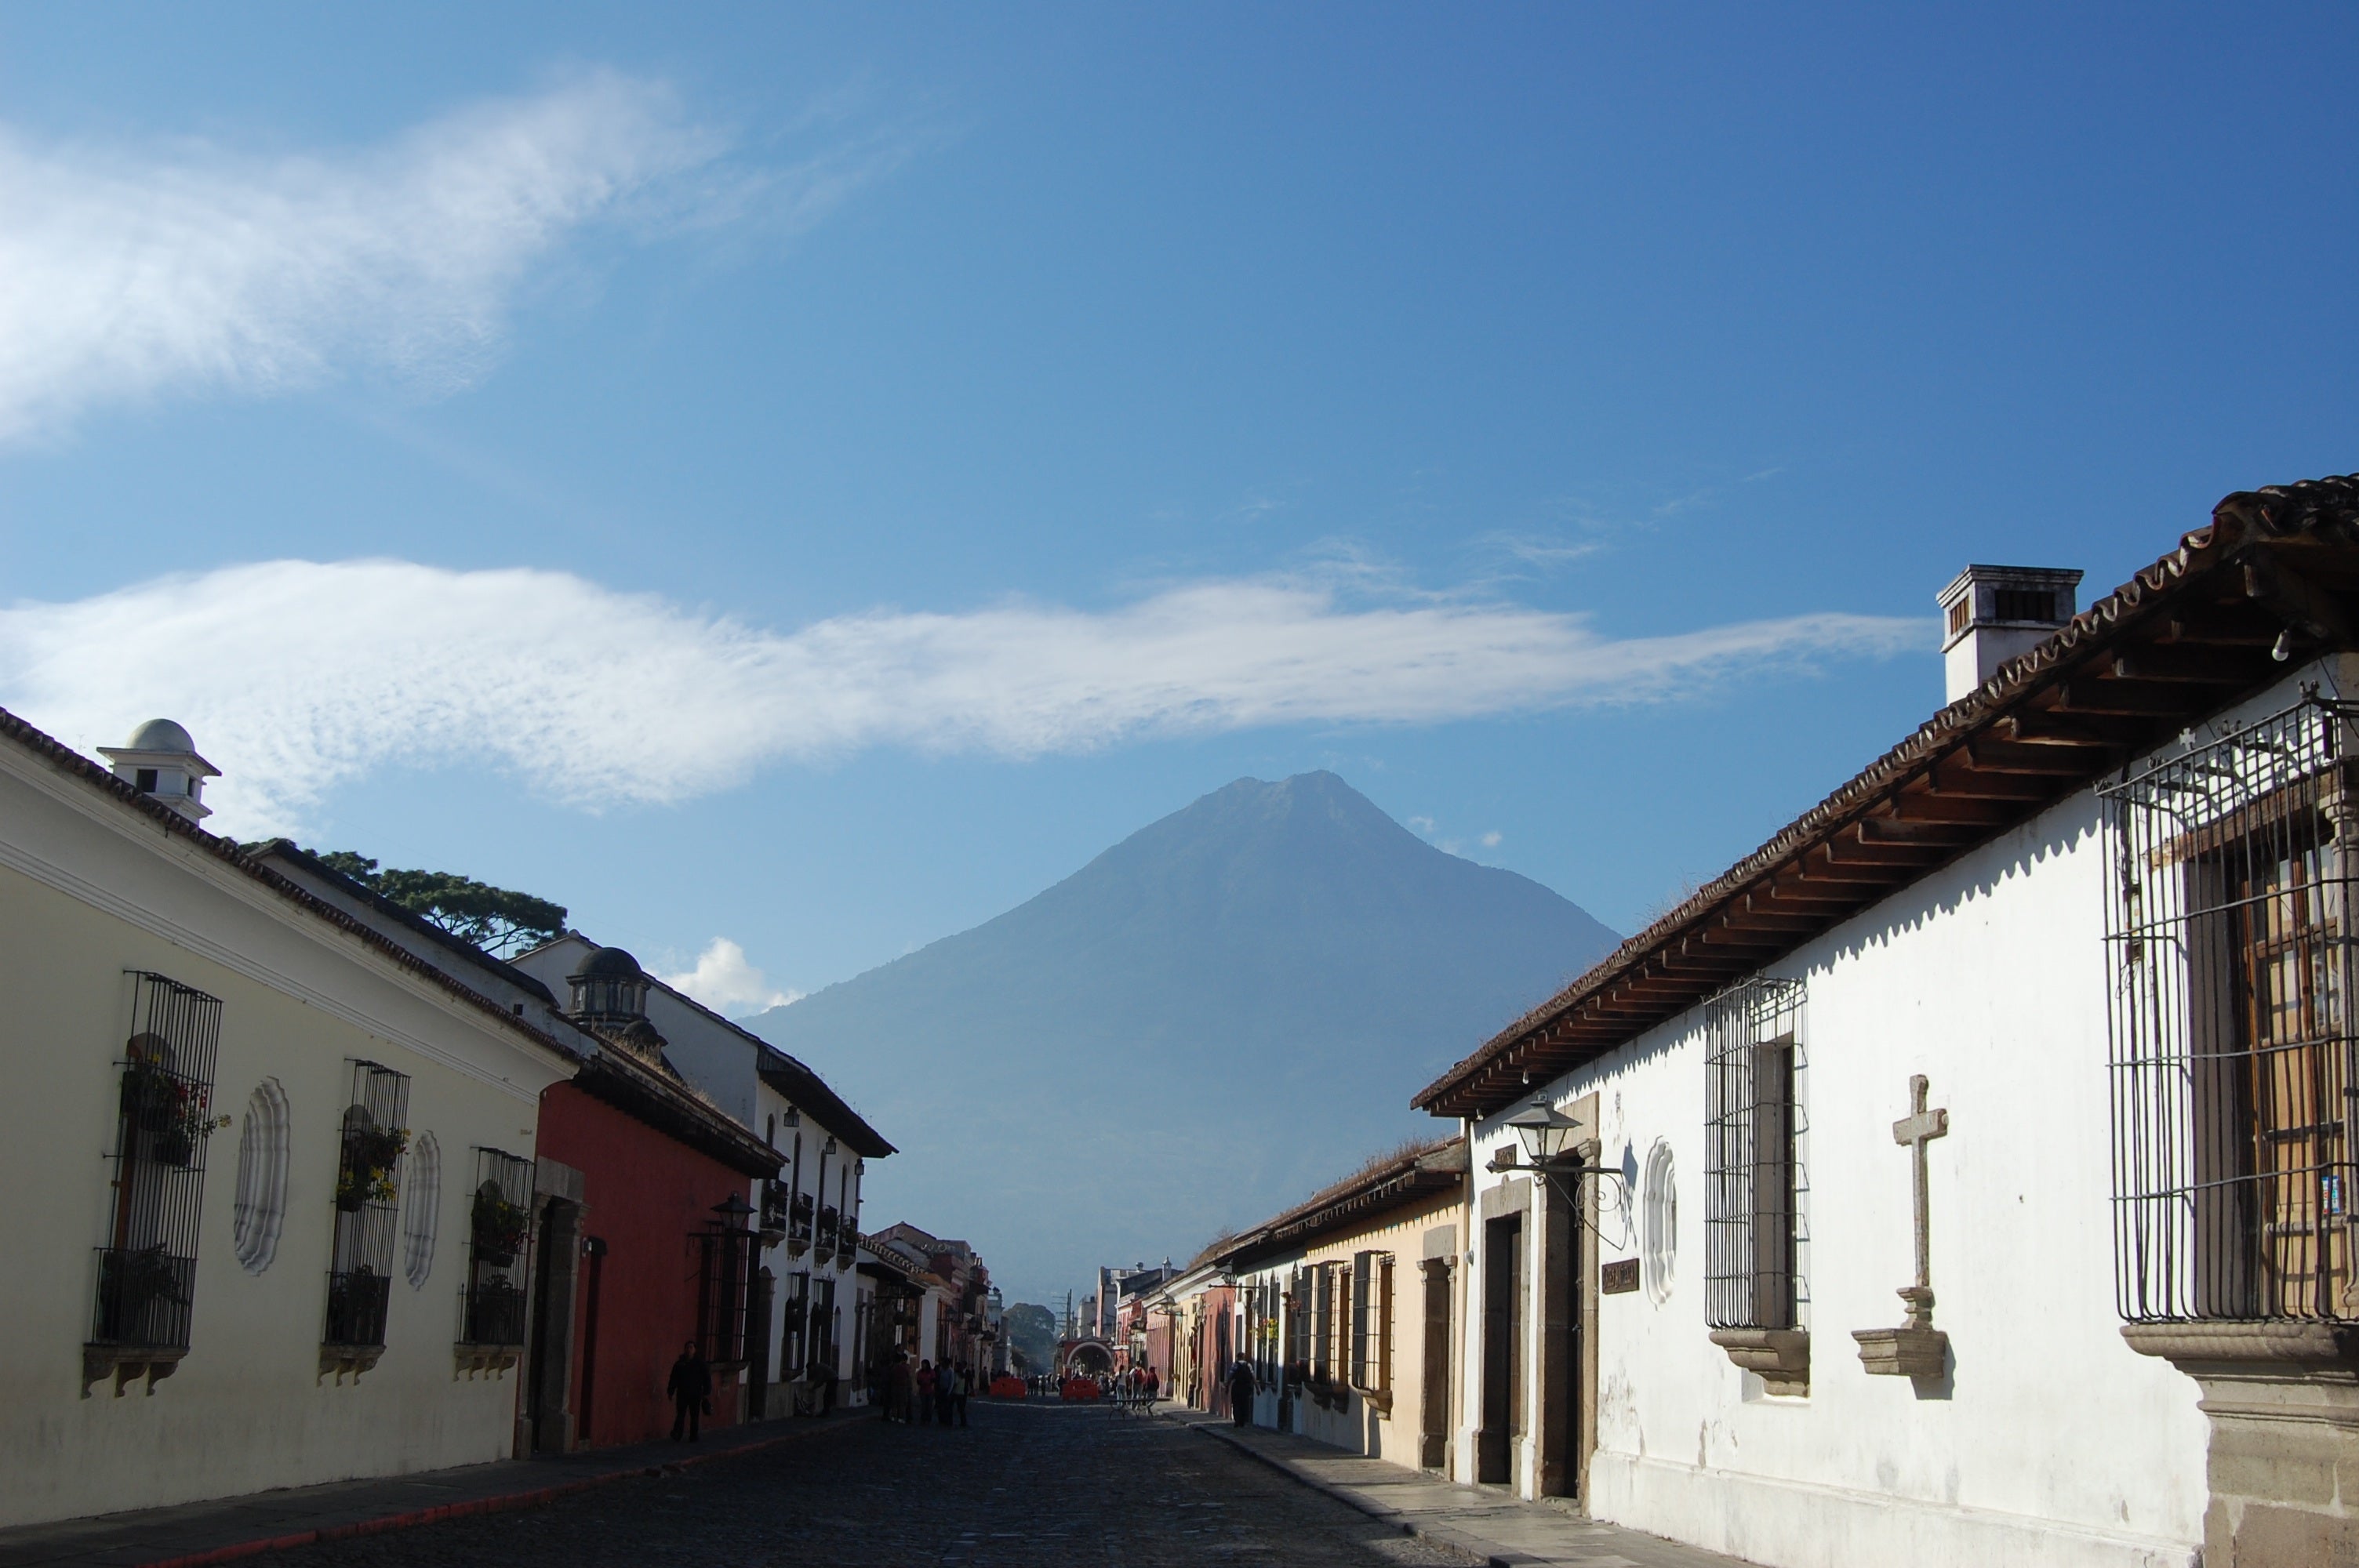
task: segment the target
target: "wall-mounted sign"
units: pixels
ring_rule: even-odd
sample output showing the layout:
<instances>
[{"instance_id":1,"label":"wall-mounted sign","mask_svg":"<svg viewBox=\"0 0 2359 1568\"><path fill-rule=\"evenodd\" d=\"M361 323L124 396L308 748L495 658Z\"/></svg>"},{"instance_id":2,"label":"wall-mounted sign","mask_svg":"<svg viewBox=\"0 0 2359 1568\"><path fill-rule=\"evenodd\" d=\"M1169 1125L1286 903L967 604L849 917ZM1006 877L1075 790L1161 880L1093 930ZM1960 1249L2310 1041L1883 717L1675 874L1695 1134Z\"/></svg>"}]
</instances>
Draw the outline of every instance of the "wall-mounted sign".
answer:
<instances>
[{"instance_id":1,"label":"wall-mounted sign","mask_svg":"<svg viewBox=\"0 0 2359 1568\"><path fill-rule=\"evenodd\" d=\"M1640 1260L1634 1258L1603 1263L1600 1271L1600 1293L1621 1293L1636 1292L1640 1285Z\"/></svg>"}]
</instances>

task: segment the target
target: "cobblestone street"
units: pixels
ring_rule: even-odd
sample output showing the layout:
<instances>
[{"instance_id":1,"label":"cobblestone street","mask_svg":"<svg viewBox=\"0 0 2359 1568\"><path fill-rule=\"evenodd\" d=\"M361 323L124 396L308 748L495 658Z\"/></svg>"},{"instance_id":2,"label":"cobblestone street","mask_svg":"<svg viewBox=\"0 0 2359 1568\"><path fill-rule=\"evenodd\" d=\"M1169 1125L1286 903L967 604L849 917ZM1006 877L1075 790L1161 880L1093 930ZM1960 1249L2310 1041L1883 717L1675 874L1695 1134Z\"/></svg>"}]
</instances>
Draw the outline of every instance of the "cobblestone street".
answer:
<instances>
[{"instance_id":1,"label":"cobblestone street","mask_svg":"<svg viewBox=\"0 0 2359 1568\"><path fill-rule=\"evenodd\" d=\"M1470 1559L1396 1531L1224 1446L1163 1421L1126 1417L1101 1408L977 1403L966 1430L865 1422L800 1442L660 1476L621 1481L546 1508L467 1519L389 1534L310 1546L262 1560L273 1568L486 1564L586 1568L672 1561L737 1568L770 1564L1177 1564L1220 1561L1313 1565L1465 1564Z\"/></svg>"}]
</instances>

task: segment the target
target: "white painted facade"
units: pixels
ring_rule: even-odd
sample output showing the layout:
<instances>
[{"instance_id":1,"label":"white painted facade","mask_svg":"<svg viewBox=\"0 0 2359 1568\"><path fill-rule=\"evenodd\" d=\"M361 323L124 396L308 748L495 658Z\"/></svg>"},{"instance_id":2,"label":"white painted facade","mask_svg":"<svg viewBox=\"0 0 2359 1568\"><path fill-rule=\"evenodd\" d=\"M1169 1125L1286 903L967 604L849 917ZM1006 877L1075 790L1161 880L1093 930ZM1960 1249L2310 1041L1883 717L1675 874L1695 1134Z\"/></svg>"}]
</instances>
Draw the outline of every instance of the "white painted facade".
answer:
<instances>
[{"instance_id":1,"label":"white painted facade","mask_svg":"<svg viewBox=\"0 0 2359 1568\"><path fill-rule=\"evenodd\" d=\"M666 1057L704 1098L778 1152L789 1215L797 1195L810 1195L814 1209L835 1206L857 1233L864 1159L852 1148L848 1128L831 1128L808 1106L798 1106L779 1088L787 1056L759 1038L649 975L646 1004L648 1021L664 1038ZM810 1325L819 1313L826 1314L839 1404L865 1404L865 1379L855 1361L857 1280L850 1244L826 1251L799 1243L790 1227L762 1249L759 1264L773 1279L766 1365L770 1370L766 1411L751 1413L759 1418L790 1415L810 1407L825 1368L806 1352L817 1341ZM517 957L516 965L560 997L597 945L577 933L571 933ZM765 1183L754 1181L745 1191L757 1217L763 1212ZM799 1335L792 1327L788 1303L800 1299L807 1325Z\"/></svg>"},{"instance_id":2,"label":"white painted facade","mask_svg":"<svg viewBox=\"0 0 2359 1568\"><path fill-rule=\"evenodd\" d=\"M1809 1392L1777 1397L1711 1342L1704 1301L1706 1081L1701 1007L1535 1090L1565 1108L1593 1096L1602 1165L1636 1179L1625 1201L1605 1182L1590 1244L1603 1261L1638 1257L1647 1173L1661 1144L1676 1172L1675 1245L1658 1287L1594 1297L1595 1428L1585 1508L1592 1516L1784 1568L1889 1563L2189 1566L2199 1561L2207 1498L2207 1425L2194 1380L2125 1343L2114 1303L2104 935L2107 851L2094 790L2086 788L1810 942L1762 972L1804 987L1796 1076L1800 1323L1810 1333ZM1852 1334L1898 1325L1914 1269L1910 1152L1893 1138L1918 1073L1949 1116L1949 1134L1927 1145L1934 1323L1949 1336L1951 1371L1938 1381L1867 1373ZM1473 1482L1483 1412L1484 1230L1478 1218L1467 1240L1456 1478ZM1502 1119L1516 1107L1470 1125L1474 1202L1532 1173L1488 1168L1516 1139ZM2197 735L2288 707L2332 667L2297 671ZM1530 1269L1523 1322L1527 1410L1538 1404L1540 1269ZM1516 1488L1532 1496L1538 1434L1527 1430L1515 1447Z\"/></svg>"},{"instance_id":3,"label":"white painted facade","mask_svg":"<svg viewBox=\"0 0 2359 1568\"><path fill-rule=\"evenodd\" d=\"M495 1459L510 1452L516 1405L513 1378L461 1376L454 1357L469 1230L470 1161L476 1147L532 1153L539 1093L572 1069L527 1027L465 998L27 742L0 738L0 1037L13 1126L0 1143L0 1181L21 1198L0 1217L0 1526ZM101 1249L110 1238L113 1165L136 970L157 972L222 1002L211 1110L234 1119L210 1139L198 1218L189 1350L160 1380L84 1384ZM321 1357L342 1128L357 1059L408 1075L411 1151L400 1166L399 1227L383 1355L358 1380L324 1374ZM252 1106L284 1134L249 1141L239 1122ZM425 1173L429 1141L440 1166L439 1182Z\"/></svg>"}]
</instances>

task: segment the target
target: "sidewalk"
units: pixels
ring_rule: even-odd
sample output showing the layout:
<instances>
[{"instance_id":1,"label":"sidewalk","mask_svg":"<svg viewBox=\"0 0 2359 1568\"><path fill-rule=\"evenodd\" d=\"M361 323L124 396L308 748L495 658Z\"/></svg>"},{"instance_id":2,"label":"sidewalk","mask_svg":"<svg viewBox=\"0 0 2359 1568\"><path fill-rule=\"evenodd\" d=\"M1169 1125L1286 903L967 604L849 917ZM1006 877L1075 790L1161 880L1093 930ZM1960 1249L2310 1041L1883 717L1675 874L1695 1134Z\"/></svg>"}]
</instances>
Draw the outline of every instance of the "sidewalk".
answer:
<instances>
[{"instance_id":1,"label":"sidewalk","mask_svg":"<svg viewBox=\"0 0 2359 1568\"><path fill-rule=\"evenodd\" d=\"M1239 1429L1225 1420L1180 1407L1166 1413L1202 1435L1223 1441L1378 1519L1411 1534L1468 1552L1495 1568L1537 1568L1542 1564L1573 1568L1746 1568L1740 1560L1608 1524L1584 1519L1559 1507L1527 1502L1497 1489L1462 1486L1388 1463L1346 1453L1312 1440L1256 1427Z\"/></svg>"},{"instance_id":2,"label":"sidewalk","mask_svg":"<svg viewBox=\"0 0 2359 1568\"><path fill-rule=\"evenodd\" d=\"M438 1471L268 1491L235 1498L0 1530L0 1568L196 1568L313 1542L384 1532L463 1516L529 1508L623 1478L657 1474L769 1448L877 1416L861 1408L818 1419L781 1420L719 1430L696 1445L663 1442L526 1460L506 1460Z\"/></svg>"}]
</instances>

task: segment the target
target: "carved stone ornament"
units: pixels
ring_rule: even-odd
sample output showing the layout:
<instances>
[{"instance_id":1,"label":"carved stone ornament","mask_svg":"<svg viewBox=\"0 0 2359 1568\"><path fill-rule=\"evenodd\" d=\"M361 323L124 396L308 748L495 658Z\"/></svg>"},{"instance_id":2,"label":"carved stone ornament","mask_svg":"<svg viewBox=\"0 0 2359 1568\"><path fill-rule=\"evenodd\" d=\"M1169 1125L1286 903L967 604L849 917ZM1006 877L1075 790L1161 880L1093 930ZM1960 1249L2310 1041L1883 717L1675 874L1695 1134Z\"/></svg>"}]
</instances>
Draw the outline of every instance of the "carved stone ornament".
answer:
<instances>
[{"instance_id":1,"label":"carved stone ornament","mask_svg":"<svg viewBox=\"0 0 2359 1568\"><path fill-rule=\"evenodd\" d=\"M1761 1377L1767 1393L1783 1396L1807 1396L1810 1387L1810 1334L1804 1329L1726 1328L1712 1331L1711 1340L1724 1349L1734 1365Z\"/></svg>"},{"instance_id":2,"label":"carved stone ornament","mask_svg":"<svg viewBox=\"0 0 2359 1568\"><path fill-rule=\"evenodd\" d=\"M348 1374L355 1386L363 1374L375 1368L385 1351L382 1346L359 1346L323 1344L320 1348L319 1369L315 1382L333 1375L339 1386Z\"/></svg>"},{"instance_id":3,"label":"carved stone ornament","mask_svg":"<svg viewBox=\"0 0 2359 1568\"><path fill-rule=\"evenodd\" d=\"M174 1374L186 1350L179 1348L128 1347L85 1345L82 1398L90 1399L92 1386L111 1376L114 1381L114 1396L120 1399L128 1384L144 1377L147 1382L145 1392L152 1398L156 1383Z\"/></svg>"},{"instance_id":4,"label":"carved stone ornament","mask_svg":"<svg viewBox=\"0 0 2359 1568\"><path fill-rule=\"evenodd\" d=\"M454 1346L454 1382L463 1374L468 1380L474 1380L480 1376L498 1378L519 1363L522 1346L460 1344Z\"/></svg>"},{"instance_id":5,"label":"carved stone ornament","mask_svg":"<svg viewBox=\"0 0 2359 1568\"><path fill-rule=\"evenodd\" d=\"M1930 1217L1927 1143L1949 1133L1948 1110L1928 1108L1929 1081L1923 1074L1911 1076L1911 1114L1893 1124L1894 1141L1912 1151L1912 1192L1914 1203L1915 1282L1897 1292L1907 1308L1905 1322L1897 1328L1854 1331L1863 1366L1869 1374L1938 1379L1947 1367L1947 1336L1931 1325L1935 1295L1930 1285Z\"/></svg>"}]
</instances>

